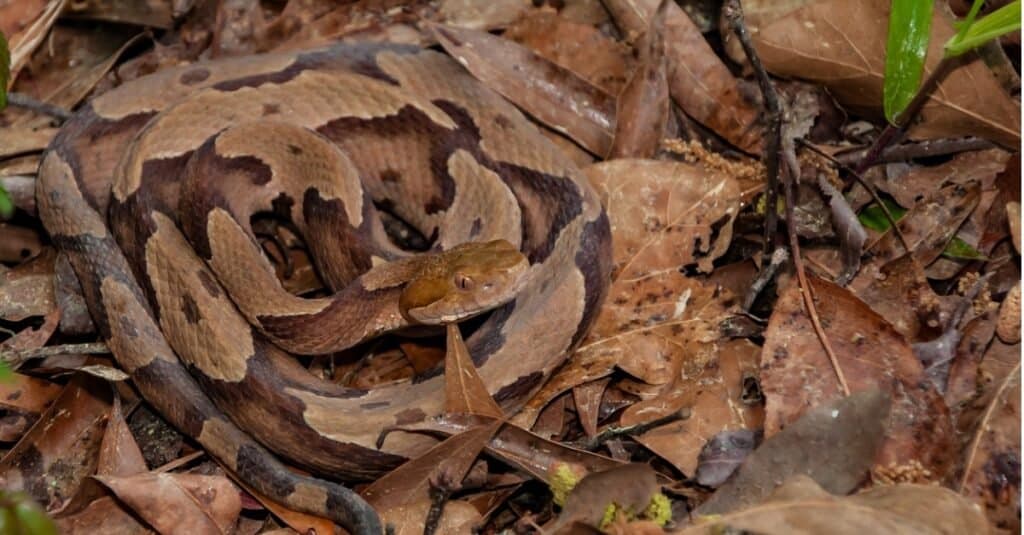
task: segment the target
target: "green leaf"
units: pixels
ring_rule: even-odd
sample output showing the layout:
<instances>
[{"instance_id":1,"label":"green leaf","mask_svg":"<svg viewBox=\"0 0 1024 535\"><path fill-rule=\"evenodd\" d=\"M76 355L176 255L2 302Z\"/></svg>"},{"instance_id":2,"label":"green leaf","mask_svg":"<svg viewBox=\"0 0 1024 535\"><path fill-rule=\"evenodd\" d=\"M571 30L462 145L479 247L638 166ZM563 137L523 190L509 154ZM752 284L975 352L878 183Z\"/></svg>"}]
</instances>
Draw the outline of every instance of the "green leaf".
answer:
<instances>
[{"instance_id":1,"label":"green leaf","mask_svg":"<svg viewBox=\"0 0 1024 535\"><path fill-rule=\"evenodd\" d=\"M14 207L13 203L5 189L0 184L0 220L4 220L8 219L13 215Z\"/></svg>"},{"instance_id":2,"label":"green leaf","mask_svg":"<svg viewBox=\"0 0 1024 535\"><path fill-rule=\"evenodd\" d=\"M897 116L902 112L914 97L920 85L929 42L934 0L893 0L890 12L884 81L884 112L887 120L895 124Z\"/></svg>"},{"instance_id":3,"label":"green leaf","mask_svg":"<svg viewBox=\"0 0 1024 535\"><path fill-rule=\"evenodd\" d=\"M872 203L863 209L857 217L863 226L879 233L885 232L891 228L889 221L881 207L876 203ZM954 259L985 260L985 256L960 238L955 236L942 252L943 256ZM890 200L883 197L882 201L892 216L897 222L906 214L907 210Z\"/></svg>"},{"instance_id":4,"label":"green leaf","mask_svg":"<svg viewBox=\"0 0 1024 535\"><path fill-rule=\"evenodd\" d=\"M945 45L945 57L954 57L959 56L991 40L1012 32L1021 28L1021 0L1014 0L971 24L970 18L976 11L974 7L958 33L951 38Z\"/></svg>"},{"instance_id":5,"label":"green leaf","mask_svg":"<svg viewBox=\"0 0 1024 535\"><path fill-rule=\"evenodd\" d=\"M7 104L7 88L10 77L10 55L6 39L2 32L0 32L0 110L3 110Z\"/></svg>"},{"instance_id":6,"label":"green leaf","mask_svg":"<svg viewBox=\"0 0 1024 535\"><path fill-rule=\"evenodd\" d=\"M872 203L862 210L858 217L859 220L863 226L877 232L886 232L891 226L882 208L876 203ZM883 202L896 221L902 218L907 211L889 199L883 199Z\"/></svg>"},{"instance_id":7,"label":"green leaf","mask_svg":"<svg viewBox=\"0 0 1024 535\"><path fill-rule=\"evenodd\" d=\"M0 533L8 534L33 535L57 535L57 530L54 523L39 506L34 503L24 492L0 492Z\"/></svg>"}]
</instances>

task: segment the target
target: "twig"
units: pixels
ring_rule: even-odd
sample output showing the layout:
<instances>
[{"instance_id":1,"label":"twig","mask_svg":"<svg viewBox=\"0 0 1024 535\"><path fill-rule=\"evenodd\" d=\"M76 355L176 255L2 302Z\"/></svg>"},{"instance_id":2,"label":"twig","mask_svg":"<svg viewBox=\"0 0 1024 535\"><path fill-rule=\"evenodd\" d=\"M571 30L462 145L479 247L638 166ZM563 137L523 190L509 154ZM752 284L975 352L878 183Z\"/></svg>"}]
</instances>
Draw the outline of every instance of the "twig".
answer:
<instances>
[{"instance_id":1,"label":"twig","mask_svg":"<svg viewBox=\"0 0 1024 535\"><path fill-rule=\"evenodd\" d=\"M37 100L27 95L20 93L11 92L7 94L8 104L14 106L26 109L65 121L71 117L72 113L64 108Z\"/></svg>"},{"instance_id":2,"label":"twig","mask_svg":"<svg viewBox=\"0 0 1024 535\"><path fill-rule=\"evenodd\" d=\"M816 334L831 363L844 396L850 396L850 390L837 357L826 334L823 329L811 294L812 290L807 280L801 256L798 236L795 229L793 207L796 203L793 185L796 175L800 170L787 167L789 179L783 181L785 193L786 216L790 246L801 293L806 310Z\"/></svg>"},{"instance_id":3,"label":"twig","mask_svg":"<svg viewBox=\"0 0 1024 535\"><path fill-rule=\"evenodd\" d=\"M636 436L658 427L681 420L688 419L691 415L691 409L686 407L667 415L650 421L628 426L624 426L620 427L612 426L606 428L593 437L572 443L572 446L583 450L592 451L596 450L609 440L624 436Z\"/></svg>"},{"instance_id":4,"label":"twig","mask_svg":"<svg viewBox=\"0 0 1024 535\"><path fill-rule=\"evenodd\" d=\"M108 346L102 342L90 343L68 344L48 346L39 348L25 349L16 349L0 348L0 359L13 368L17 368L27 360L58 355L73 354L105 354L110 353Z\"/></svg>"},{"instance_id":5,"label":"twig","mask_svg":"<svg viewBox=\"0 0 1024 535\"><path fill-rule=\"evenodd\" d=\"M856 172L846 164L834 157L824 152L805 140L801 139L799 141L802 146L829 160L844 170L850 173L858 183L868 191L874 201L882 210L888 222L906 251L911 250L906 239L898 225L896 220L873 186L867 182L862 175Z\"/></svg>"},{"instance_id":6,"label":"twig","mask_svg":"<svg viewBox=\"0 0 1024 535\"><path fill-rule=\"evenodd\" d=\"M949 155L967 151L980 150L998 147L993 143L984 139L971 137L963 138L926 140L914 143L906 143L888 147L877 157L874 163L878 164L905 161L920 158ZM868 154L868 148L837 154L834 159L846 165L854 165L864 158Z\"/></svg>"},{"instance_id":7,"label":"twig","mask_svg":"<svg viewBox=\"0 0 1024 535\"><path fill-rule=\"evenodd\" d=\"M785 263L788 259L789 255L785 247L779 246L772 253L769 264L760 271L748 290L741 309L748 313L757 298L770 281L774 279L779 267Z\"/></svg>"},{"instance_id":8,"label":"twig","mask_svg":"<svg viewBox=\"0 0 1024 535\"><path fill-rule=\"evenodd\" d=\"M766 163L768 178L775 177L776 184L769 183L769 193L777 187L780 159L787 161L786 172L783 176L789 178L782 181L785 198L785 212L790 248L804 304L815 331L833 367L843 393L848 396L850 391L837 358L821 325L806 276L801 256L793 211L796 200L792 185L799 179L800 169L795 163L795 156L788 158L779 158L782 144L782 112L777 93L752 44L743 22L743 14L738 0L727 0L722 12L739 38L749 61L754 68L769 116L778 121L769 131L768 147L775 149L766 155ZM774 212L775 204L768 204L769 211Z\"/></svg>"},{"instance_id":9,"label":"twig","mask_svg":"<svg viewBox=\"0 0 1024 535\"><path fill-rule=\"evenodd\" d=\"M782 109L776 92L770 88L770 78L754 48L750 35L743 21L743 15L739 0L727 0L722 9L723 16L729 21L731 30L736 34L747 57L756 74L767 112L767 140L764 157L767 177L763 251L766 256L773 247L778 220L777 208L778 200L778 186L779 156L781 147Z\"/></svg>"},{"instance_id":10,"label":"twig","mask_svg":"<svg viewBox=\"0 0 1024 535\"><path fill-rule=\"evenodd\" d=\"M870 147L862 160L856 165L855 170L858 174L862 174L877 161L883 150L896 141L902 136L905 127L914 120L930 97L932 92L957 62L953 59L944 57L930 74L907 107L895 119L895 124L888 124L883 131Z\"/></svg>"}]
</instances>

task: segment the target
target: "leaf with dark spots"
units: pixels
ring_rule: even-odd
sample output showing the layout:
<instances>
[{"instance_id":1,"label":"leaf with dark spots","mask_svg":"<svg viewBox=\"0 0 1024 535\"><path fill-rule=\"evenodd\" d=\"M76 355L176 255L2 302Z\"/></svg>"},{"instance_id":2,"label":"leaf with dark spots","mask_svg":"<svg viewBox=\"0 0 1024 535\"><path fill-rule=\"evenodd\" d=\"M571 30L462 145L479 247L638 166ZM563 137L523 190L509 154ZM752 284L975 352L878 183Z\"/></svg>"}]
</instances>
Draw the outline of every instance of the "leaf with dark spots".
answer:
<instances>
[{"instance_id":1,"label":"leaf with dark spots","mask_svg":"<svg viewBox=\"0 0 1024 535\"><path fill-rule=\"evenodd\" d=\"M379 479L361 492L362 496L380 512L402 506L407 506L430 499L430 489L441 479L450 483L457 488L482 450L501 425L501 421L487 418L487 422L453 435L418 457L410 460Z\"/></svg>"},{"instance_id":2,"label":"leaf with dark spots","mask_svg":"<svg viewBox=\"0 0 1024 535\"><path fill-rule=\"evenodd\" d=\"M6 489L26 491L50 510L58 510L75 495L85 479L94 473L98 462L97 455L112 406L111 390L107 383L84 375L75 377L20 441L0 459L0 478Z\"/></svg>"},{"instance_id":3,"label":"leaf with dark spots","mask_svg":"<svg viewBox=\"0 0 1024 535\"><path fill-rule=\"evenodd\" d=\"M970 433L971 439L964 451L963 464L956 489L962 494L980 505L994 527L1011 533L1020 531L1021 433L1021 393L1020 344L1008 345L996 339L985 357L982 370L992 381L979 386L982 394L974 404L973 413L978 414Z\"/></svg>"},{"instance_id":4,"label":"leaf with dark spots","mask_svg":"<svg viewBox=\"0 0 1024 535\"><path fill-rule=\"evenodd\" d=\"M500 419L504 419L504 413L490 394L478 374L464 342L457 324L447 324L447 349L445 363L445 411L449 413L464 413Z\"/></svg>"},{"instance_id":5,"label":"leaf with dark spots","mask_svg":"<svg viewBox=\"0 0 1024 535\"><path fill-rule=\"evenodd\" d=\"M96 477L124 503L149 524L162 533L227 534L231 532L241 510L241 500L238 489L224 476L188 474L184 473L157 473L150 472L128 476L102 476Z\"/></svg>"},{"instance_id":6,"label":"leaf with dark spots","mask_svg":"<svg viewBox=\"0 0 1024 535\"><path fill-rule=\"evenodd\" d=\"M0 318L9 321L20 321L32 316L42 316L52 311L56 307L53 285L55 255L50 251L0 274Z\"/></svg>"},{"instance_id":7,"label":"leaf with dark spots","mask_svg":"<svg viewBox=\"0 0 1024 535\"><path fill-rule=\"evenodd\" d=\"M892 326L910 342L924 341L932 333L936 332L946 323L949 312L944 299L937 295L928 282L922 268L912 255L906 254L879 267L877 276L870 280L867 287L856 291L857 296L867 304L877 313L888 320Z\"/></svg>"},{"instance_id":8,"label":"leaf with dark spots","mask_svg":"<svg viewBox=\"0 0 1024 535\"><path fill-rule=\"evenodd\" d=\"M683 358L702 364L713 360L719 335L718 324L729 308L713 287L681 273L678 267L695 263L709 271L715 258L724 253L732 237L732 222L739 209L739 184L731 176L693 164L635 159L620 159L591 166L586 171L608 211L613 237L613 281L591 333L583 341L573 358L552 377L512 420L528 428L544 406L560 394L580 384L606 376L617 367L650 384L670 383L673 370Z\"/></svg>"},{"instance_id":9,"label":"leaf with dark spots","mask_svg":"<svg viewBox=\"0 0 1024 535\"><path fill-rule=\"evenodd\" d=\"M698 465L695 476L698 483L708 487L715 488L723 484L754 450L757 445L758 439L757 433L748 429L738 429L740 430L722 431L707 441L698 458Z\"/></svg>"},{"instance_id":10,"label":"leaf with dark spots","mask_svg":"<svg viewBox=\"0 0 1024 535\"><path fill-rule=\"evenodd\" d=\"M667 6L664 34L669 76L669 90L674 101L691 117L742 150L756 155L761 150L763 130L759 122L759 108L745 97L738 80L714 51L685 11L673 2ZM616 0L605 2L617 23L627 34L640 35L646 31L659 4L659 0Z\"/></svg>"},{"instance_id":11,"label":"leaf with dark spots","mask_svg":"<svg viewBox=\"0 0 1024 535\"><path fill-rule=\"evenodd\" d=\"M620 425L628 426L646 422L675 413L684 408L690 409L690 417L651 430L637 437L637 441L670 463L686 476L693 476L697 470L699 456L707 441L723 430L757 430L763 426L764 412L761 404L750 404L743 401L747 391L743 381L745 377L756 376L758 369L759 348L748 340L738 339L718 343L717 351L705 353L706 357L681 360L673 382L663 386L654 398L637 402L626 409L620 418Z\"/></svg>"},{"instance_id":12,"label":"leaf with dark spots","mask_svg":"<svg viewBox=\"0 0 1024 535\"><path fill-rule=\"evenodd\" d=\"M49 407L62 390L62 386L48 381L17 373L14 373L8 381L0 381L0 408L7 410L15 410L37 415Z\"/></svg>"},{"instance_id":13,"label":"leaf with dark spots","mask_svg":"<svg viewBox=\"0 0 1024 535\"><path fill-rule=\"evenodd\" d=\"M588 473L601 471L622 464L616 460L545 439L515 425L505 424L495 434L486 446L486 451L491 455L521 470L542 481L548 482L550 474L549 470L557 464L566 464L580 467ZM476 416L449 414L428 421L390 428L387 432L401 431L422 433L434 435L455 435L488 423L493 419Z\"/></svg>"},{"instance_id":14,"label":"leaf with dark spots","mask_svg":"<svg viewBox=\"0 0 1024 535\"><path fill-rule=\"evenodd\" d=\"M829 340L851 392L880 388L892 398L892 408L886 429L886 440L877 460L880 467L917 462L936 477L943 477L952 462L954 437L948 409L937 391L925 378L924 370L907 341L882 317L847 290L815 277L808 277L809 286L825 335ZM806 410L839 398L842 394L835 371L805 311L798 285L794 283L780 295L766 331L761 360L761 383L766 399L765 436L770 438L799 418Z\"/></svg>"},{"instance_id":15,"label":"leaf with dark spots","mask_svg":"<svg viewBox=\"0 0 1024 535\"><path fill-rule=\"evenodd\" d=\"M670 117L670 104L667 77L667 64L665 59L664 22L669 1L663 0L653 17L645 34L638 44L639 62L617 100L616 125L612 146L606 159L633 157L642 158L651 158L655 156L665 135Z\"/></svg>"},{"instance_id":16,"label":"leaf with dark spots","mask_svg":"<svg viewBox=\"0 0 1024 535\"><path fill-rule=\"evenodd\" d=\"M976 182L969 182L963 185L956 184L942 188L917 204L897 223L915 258L923 266L927 266L941 254L960 226L971 213L979 201L980 185ZM877 265L894 259L907 252L893 230L889 231L869 246L868 251L873 255L872 264Z\"/></svg>"},{"instance_id":17,"label":"leaf with dark spots","mask_svg":"<svg viewBox=\"0 0 1024 535\"><path fill-rule=\"evenodd\" d=\"M919 485L907 484L875 487L861 493L846 497L829 494L807 476L797 476L783 484L762 502L745 508L710 518L698 517L694 524L677 532L682 535L715 534L739 532L769 535L815 535L823 533L838 535L862 535L866 533L883 533L889 535L949 534L984 534L990 532L985 519L973 505L948 489L933 485Z\"/></svg>"},{"instance_id":18,"label":"leaf with dark spots","mask_svg":"<svg viewBox=\"0 0 1024 535\"><path fill-rule=\"evenodd\" d=\"M444 49L461 62L474 76L548 126L567 135L589 151L600 155L607 154L611 144L615 113L615 99L568 70L511 41L479 31L440 25L430 25Z\"/></svg>"},{"instance_id":19,"label":"leaf with dark spots","mask_svg":"<svg viewBox=\"0 0 1024 535\"><path fill-rule=\"evenodd\" d=\"M763 500L782 482L796 475L807 475L831 493L846 494L858 486L865 478L884 439L885 426L890 407L890 398L882 391L873 388L812 409L784 429L768 439L747 458L734 476L694 512L699 515L720 514L750 506Z\"/></svg>"},{"instance_id":20,"label":"leaf with dark spots","mask_svg":"<svg viewBox=\"0 0 1024 535\"><path fill-rule=\"evenodd\" d=\"M655 471L646 464L632 463L587 475L572 489L558 518L549 526L544 526L544 533L560 533L563 527L575 522L580 522L598 528L608 506L614 504L619 508L630 511L643 511L647 507L655 493L660 491Z\"/></svg>"}]
</instances>

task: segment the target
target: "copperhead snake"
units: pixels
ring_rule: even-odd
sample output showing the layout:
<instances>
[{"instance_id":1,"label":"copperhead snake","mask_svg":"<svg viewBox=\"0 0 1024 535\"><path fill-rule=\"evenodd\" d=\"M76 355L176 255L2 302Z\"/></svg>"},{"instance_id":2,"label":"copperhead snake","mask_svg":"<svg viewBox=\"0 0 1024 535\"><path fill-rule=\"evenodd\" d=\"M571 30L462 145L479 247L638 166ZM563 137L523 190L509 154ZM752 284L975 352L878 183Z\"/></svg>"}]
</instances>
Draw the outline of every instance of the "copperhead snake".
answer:
<instances>
[{"instance_id":1,"label":"copperhead snake","mask_svg":"<svg viewBox=\"0 0 1024 535\"><path fill-rule=\"evenodd\" d=\"M591 327L607 289L612 264L609 221L585 176L514 107L474 80L452 58L432 51L396 45L337 45L319 50L224 59L161 71L125 84L90 101L68 121L47 150L40 168L36 197L44 226L75 269L97 328L142 395L168 420L250 487L289 508L330 518L355 533L380 533L380 522L367 504L341 484L289 471L274 454L332 480L365 480L381 475L418 451L420 443L393 432L380 450L374 444L382 427L421 420L442 413L443 379L439 371L411 382L361 391L315 378L288 353L328 354L386 331L420 323L443 323L494 308L466 343L487 389L508 412L517 409L567 357ZM316 257L317 271L334 294L305 300L285 292L254 238L249 217L263 210L289 216ZM383 207L433 239L435 255L413 255L387 242L375 206Z\"/></svg>"}]
</instances>

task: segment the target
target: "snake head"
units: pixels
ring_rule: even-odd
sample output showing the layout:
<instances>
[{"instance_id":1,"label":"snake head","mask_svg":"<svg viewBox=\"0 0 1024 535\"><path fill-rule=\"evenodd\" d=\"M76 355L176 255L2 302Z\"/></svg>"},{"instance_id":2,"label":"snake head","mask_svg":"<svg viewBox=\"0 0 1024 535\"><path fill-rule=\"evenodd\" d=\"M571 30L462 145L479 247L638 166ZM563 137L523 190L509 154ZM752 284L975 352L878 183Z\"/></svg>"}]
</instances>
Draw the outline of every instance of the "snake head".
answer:
<instances>
[{"instance_id":1,"label":"snake head","mask_svg":"<svg viewBox=\"0 0 1024 535\"><path fill-rule=\"evenodd\" d=\"M425 257L422 269L406 285L399 299L400 310L407 319L419 324L436 325L458 322L495 308L512 300L525 283L529 264L528 259L507 240L495 240L489 242L469 243L461 244L449 250Z\"/></svg>"}]
</instances>

